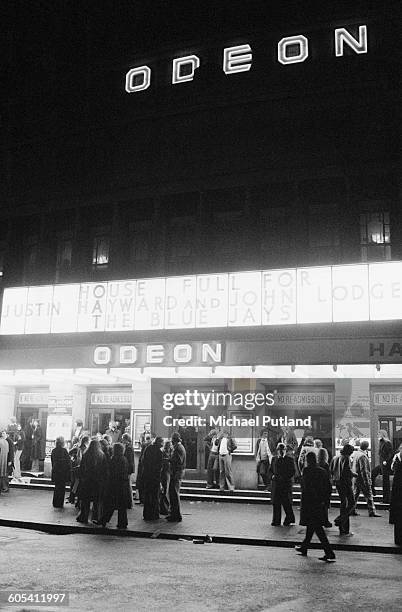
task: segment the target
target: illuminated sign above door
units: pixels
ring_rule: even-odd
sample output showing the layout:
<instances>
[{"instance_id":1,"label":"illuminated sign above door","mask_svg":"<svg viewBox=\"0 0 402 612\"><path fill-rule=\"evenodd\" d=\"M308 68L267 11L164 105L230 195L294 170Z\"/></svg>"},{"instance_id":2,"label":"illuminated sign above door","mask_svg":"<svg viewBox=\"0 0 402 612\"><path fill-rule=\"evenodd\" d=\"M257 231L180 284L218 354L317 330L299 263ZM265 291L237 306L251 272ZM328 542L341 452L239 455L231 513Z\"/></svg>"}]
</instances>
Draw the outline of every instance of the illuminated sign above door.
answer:
<instances>
[{"instance_id":1,"label":"illuminated sign above door","mask_svg":"<svg viewBox=\"0 0 402 612\"><path fill-rule=\"evenodd\" d=\"M10 288L4 289L0 328L0 334L6 335L185 329L222 328L358 321L402 320L402 262L379 263L270 270L103 282Z\"/></svg>"},{"instance_id":2,"label":"illuminated sign above door","mask_svg":"<svg viewBox=\"0 0 402 612\"><path fill-rule=\"evenodd\" d=\"M344 56L346 48L357 54L366 54L368 50L367 25L359 25L356 34L350 32L347 28L341 27L334 30L333 38L334 52L336 57ZM282 38L277 45L277 61L284 66L304 62L309 58L309 41L306 36L299 34ZM227 75L251 71L253 56L251 45L245 44L224 48L222 56L222 70ZM175 85L193 80L196 72L201 67L201 59L195 53L172 59L171 72L171 83ZM129 69L125 76L125 92L134 93L146 90L150 87L152 78L152 68L146 64Z\"/></svg>"}]
</instances>

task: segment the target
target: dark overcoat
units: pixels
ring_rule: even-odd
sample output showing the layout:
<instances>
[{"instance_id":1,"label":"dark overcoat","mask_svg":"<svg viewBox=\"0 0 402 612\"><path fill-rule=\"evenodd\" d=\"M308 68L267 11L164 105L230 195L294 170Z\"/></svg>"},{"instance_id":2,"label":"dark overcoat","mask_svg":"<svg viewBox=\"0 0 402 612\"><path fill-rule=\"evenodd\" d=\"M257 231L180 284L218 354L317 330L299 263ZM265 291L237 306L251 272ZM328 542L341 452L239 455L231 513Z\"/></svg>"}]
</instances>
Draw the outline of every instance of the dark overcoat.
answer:
<instances>
[{"instance_id":1,"label":"dark overcoat","mask_svg":"<svg viewBox=\"0 0 402 612\"><path fill-rule=\"evenodd\" d=\"M391 494L390 507L389 522L392 524L402 524L402 462L399 457L401 456L399 454L395 460L393 469L394 475Z\"/></svg>"},{"instance_id":2,"label":"dark overcoat","mask_svg":"<svg viewBox=\"0 0 402 612\"><path fill-rule=\"evenodd\" d=\"M133 474L135 470L135 465L134 452L133 448L131 444L126 444L125 446L124 455L127 459L128 465L129 474Z\"/></svg>"},{"instance_id":3,"label":"dark overcoat","mask_svg":"<svg viewBox=\"0 0 402 612\"><path fill-rule=\"evenodd\" d=\"M293 479L295 474L295 463L292 457L285 455L282 458L277 456L273 457L270 468L270 472L272 475L272 490L271 495L273 504L281 503L284 494L288 494L292 492Z\"/></svg>"},{"instance_id":4,"label":"dark overcoat","mask_svg":"<svg viewBox=\"0 0 402 612\"><path fill-rule=\"evenodd\" d=\"M52 469L51 478L52 482L57 483L69 482L71 478L71 459L67 451L64 447L55 447L51 453L51 461Z\"/></svg>"},{"instance_id":5,"label":"dark overcoat","mask_svg":"<svg viewBox=\"0 0 402 612\"><path fill-rule=\"evenodd\" d=\"M103 452L96 459L93 457L88 457L88 453L83 454L79 470L79 490L78 494L79 498L88 501L97 501L104 493L108 477L108 463L106 457Z\"/></svg>"},{"instance_id":6,"label":"dark overcoat","mask_svg":"<svg viewBox=\"0 0 402 612\"><path fill-rule=\"evenodd\" d=\"M115 510L132 508L132 496L131 489L129 485L129 467L127 459L123 456L121 457L112 457L110 464L110 477L107 497L110 497L105 503Z\"/></svg>"},{"instance_id":7,"label":"dark overcoat","mask_svg":"<svg viewBox=\"0 0 402 612\"><path fill-rule=\"evenodd\" d=\"M143 470L143 481L145 489L149 485L155 484L160 485L161 474L163 459L162 449L154 444L150 444L146 449L143 456L143 460L142 464Z\"/></svg>"},{"instance_id":8,"label":"dark overcoat","mask_svg":"<svg viewBox=\"0 0 402 612\"><path fill-rule=\"evenodd\" d=\"M331 484L329 475L325 469L317 466L306 466L303 471L302 480L302 495L301 500L300 525L325 525L327 522L327 505L331 492Z\"/></svg>"}]
</instances>

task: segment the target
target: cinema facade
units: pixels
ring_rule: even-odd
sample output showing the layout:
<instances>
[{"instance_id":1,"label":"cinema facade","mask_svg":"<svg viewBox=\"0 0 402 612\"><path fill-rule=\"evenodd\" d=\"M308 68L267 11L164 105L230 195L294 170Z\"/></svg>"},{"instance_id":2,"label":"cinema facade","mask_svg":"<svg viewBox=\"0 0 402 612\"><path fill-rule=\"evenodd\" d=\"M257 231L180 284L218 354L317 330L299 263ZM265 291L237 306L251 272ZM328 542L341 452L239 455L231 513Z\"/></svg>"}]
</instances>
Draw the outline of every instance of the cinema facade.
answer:
<instances>
[{"instance_id":1,"label":"cinema facade","mask_svg":"<svg viewBox=\"0 0 402 612\"><path fill-rule=\"evenodd\" d=\"M57 434L70 439L75 419L81 419L91 434L104 433L111 419L130 429L138 451L140 434L148 429L166 438L179 429L188 453L187 478L205 479L205 458L204 437L212 423L227 421L238 444L233 465L238 488L256 487L255 448L262 426L272 421L272 430L279 433L278 423L291 426L299 440L308 433L321 438L332 455L345 440L367 439L375 457L378 451L378 429L387 429L396 449L402 438L402 335L399 328L402 309L402 262L379 263L272 270L10 288L4 289L0 333L1 424L5 426L12 415L24 425L30 416L38 418L47 437L42 456L48 457Z\"/></svg>"}]
</instances>

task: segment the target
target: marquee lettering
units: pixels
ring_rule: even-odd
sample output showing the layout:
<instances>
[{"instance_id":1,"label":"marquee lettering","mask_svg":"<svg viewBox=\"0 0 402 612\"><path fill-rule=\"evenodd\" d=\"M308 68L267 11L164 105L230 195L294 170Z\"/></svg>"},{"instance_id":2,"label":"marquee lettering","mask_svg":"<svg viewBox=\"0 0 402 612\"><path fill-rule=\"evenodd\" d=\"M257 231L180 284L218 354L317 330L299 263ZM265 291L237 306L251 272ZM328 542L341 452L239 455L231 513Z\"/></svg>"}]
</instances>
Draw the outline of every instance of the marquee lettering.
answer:
<instances>
[{"instance_id":1,"label":"marquee lettering","mask_svg":"<svg viewBox=\"0 0 402 612\"><path fill-rule=\"evenodd\" d=\"M277 61L283 66L304 62L309 58L309 39L302 34L282 38L277 45ZM368 37L366 25L359 25L357 37L344 27L336 28L334 32L334 53L337 58L344 56L346 47L355 54L368 54ZM223 48L222 70L227 75L251 71L253 57L251 45L245 44ZM201 61L199 56L192 54L172 59L171 83L174 85L193 80L197 69L201 66ZM146 65L132 68L125 75L125 92L130 93L136 93L147 89L151 86L152 69Z\"/></svg>"}]
</instances>

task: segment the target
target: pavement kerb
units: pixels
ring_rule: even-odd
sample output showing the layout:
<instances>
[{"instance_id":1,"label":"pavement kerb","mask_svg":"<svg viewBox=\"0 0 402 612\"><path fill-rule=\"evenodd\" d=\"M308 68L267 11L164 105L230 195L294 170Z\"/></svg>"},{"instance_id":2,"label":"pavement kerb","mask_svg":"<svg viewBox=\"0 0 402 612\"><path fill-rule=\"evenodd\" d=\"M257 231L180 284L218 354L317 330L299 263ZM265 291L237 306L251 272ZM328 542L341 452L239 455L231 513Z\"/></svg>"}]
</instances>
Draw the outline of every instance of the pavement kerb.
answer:
<instances>
[{"instance_id":1,"label":"pavement kerb","mask_svg":"<svg viewBox=\"0 0 402 612\"><path fill-rule=\"evenodd\" d=\"M11 527L39 531L56 535L80 534L103 535L123 537L144 538L163 539L177 541L195 541L199 543L210 543L205 541L205 534L188 534L165 532L156 529L152 531L146 530L122 530L94 527L86 527L78 525L66 525L10 519L0 519L0 526ZM301 540L282 540L214 535L209 533L212 543L254 546L263 546L289 548L299 545ZM331 543L332 548L337 551L344 551L365 552L387 554L402 554L402 547L353 544L335 544ZM309 549L322 549L321 545L317 543L310 543Z\"/></svg>"}]
</instances>

